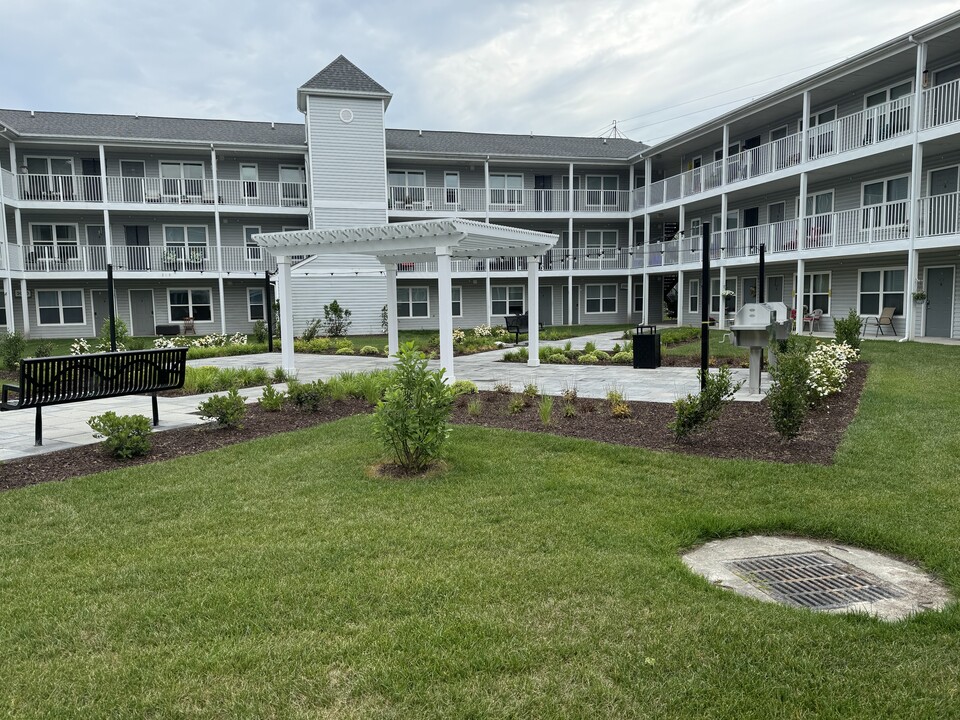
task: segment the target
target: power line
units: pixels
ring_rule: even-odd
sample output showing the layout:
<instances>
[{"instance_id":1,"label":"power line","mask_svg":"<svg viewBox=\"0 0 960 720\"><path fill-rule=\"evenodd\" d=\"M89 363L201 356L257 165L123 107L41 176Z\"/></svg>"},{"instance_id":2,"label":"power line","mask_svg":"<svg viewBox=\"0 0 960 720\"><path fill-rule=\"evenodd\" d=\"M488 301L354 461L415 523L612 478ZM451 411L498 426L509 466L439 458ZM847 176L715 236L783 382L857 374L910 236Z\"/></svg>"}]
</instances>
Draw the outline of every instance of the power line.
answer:
<instances>
[{"instance_id":1,"label":"power line","mask_svg":"<svg viewBox=\"0 0 960 720\"><path fill-rule=\"evenodd\" d=\"M628 131L651 127L674 120L679 119L704 112L747 100L752 100L755 96L747 96L732 100L716 105L700 109L654 122L643 125L634 126L626 129Z\"/></svg>"}]
</instances>

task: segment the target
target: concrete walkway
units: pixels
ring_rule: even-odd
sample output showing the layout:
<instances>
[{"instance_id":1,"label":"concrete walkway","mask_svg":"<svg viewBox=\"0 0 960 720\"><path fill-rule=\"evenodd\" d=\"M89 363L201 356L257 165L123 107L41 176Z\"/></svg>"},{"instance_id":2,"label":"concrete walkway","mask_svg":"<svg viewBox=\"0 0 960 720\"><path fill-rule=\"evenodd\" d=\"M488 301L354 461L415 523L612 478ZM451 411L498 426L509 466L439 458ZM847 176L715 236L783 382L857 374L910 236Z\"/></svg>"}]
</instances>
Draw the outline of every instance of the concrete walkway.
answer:
<instances>
[{"instance_id":1,"label":"concrete walkway","mask_svg":"<svg viewBox=\"0 0 960 720\"><path fill-rule=\"evenodd\" d=\"M535 369L519 363L504 363L500 360L506 349L455 358L456 378L473 380L482 390L492 390L498 383L509 383L516 392L533 383L545 394L558 395L568 388L575 388L580 397L602 398L612 389L622 392L628 400L671 403L676 399L699 390L696 368L663 368L655 370L635 370L628 366L542 365ZM97 442L87 424L89 417L111 410L119 414L141 414L150 417L149 396L127 396L49 407L43 410L44 446L34 447L34 410L0 412L0 461ZM297 374L301 381L332 378L344 372L362 372L393 367L390 359L372 357L298 354L296 358ZM197 414L198 405L212 394L159 399L160 431L205 423ZM281 366L280 353L267 353L188 361L190 366L213 366L222 368L261 367L269 370ZM588 341L602 349L625 343L617 332L571 338L571 346L581 350ZM239 392L251 402L260 396L262 388L248 388ZM744 389L737 394L737 400L759 401L764 395L751 395ZM735 379L747 381L747 370L733 370ZM562 346L568 341L550 341L542 344ZM764 374L763 391L767 388L769 379ZM431 361L431 366L439 368L439 361Z\"/></svg>"}]
</instances>

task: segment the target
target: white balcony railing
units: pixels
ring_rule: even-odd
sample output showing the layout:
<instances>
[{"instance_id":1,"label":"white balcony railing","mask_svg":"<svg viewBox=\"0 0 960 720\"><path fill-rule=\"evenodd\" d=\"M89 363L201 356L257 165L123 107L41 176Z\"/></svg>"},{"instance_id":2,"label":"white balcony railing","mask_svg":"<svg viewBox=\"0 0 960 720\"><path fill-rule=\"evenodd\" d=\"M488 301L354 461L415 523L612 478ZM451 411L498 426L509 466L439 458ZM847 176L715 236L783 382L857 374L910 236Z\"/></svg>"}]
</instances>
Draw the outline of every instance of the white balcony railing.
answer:
<instances>
[{"instance_id":1,"label":"white balcony railing","mask_svg":"<svg viewBox=\"0 0 960 720\"><path fill-rule=\"evenodd\" d=\"M208 179L174 179L107 176L107 197L110 202L136 204L214 204L213 181Z\"/></svg>"},{"instance_id":2,"label":"white balcony railing","mask_svg":"<svg viewBox=\"0 0 960 720\"><path fill-rule=\"evenodd\" d=\"M960 232L960 193L955 192L921 198L918 202L920 223L919 236L925 237L956 234Z\"/></svg>"},{"instance_id":3,"label":"white balcony railing","mask_svg":"<svg viewBox=\"0 0 960 720\"><path fill-rule=\"evenodd\" d=\"M13 199L19 199L16 177L13 173L4 169L0 168L0 190L2 190L2 196Z\"/></svg>"},{"instance_id":4,"label":"white balcony railing","mask_svg":"<svg viewBox=\"0 0 960 720\"><path fill-rule=\"evenodd\" d=\"M809 136L809 159L814 160L822 157L844 153L907 134L911 129L911 114L914 96L909 95L811 128Z\"/></svg>"},{"instance_id":5,"label":"white balcony railing","mask_svg":"<svg viewBox=\"0 0 960 720\"><path fill-rule=\"evenodd\" d=\"M24 174L17 177L19 199L23 201L31 201L36 200L56 202L102 202L101 176L65 175L48 175Z\"/></svg>"},{"instance_id":6,"label":"white balcony railing","mask_svg":"<svg viewBox=\"0 0 960 720\"><path fill-rule=\"evenodd\" d=\"M735 183L794 166L800 163L801 134L794 134L760 146L740 152L727 158L726 176L728 183Z\"/></svg>"},{"instance_id":7,"label":"white balcony railing","mask_svg":"<svg viewBox=\"0 0 960 720\"><path fill-rule=\"evenodd\" d=\"M633 210L642 210L645 206L645 187L638 187L633 190L632 195Z\"/></svg>"},{"instance_id":8,"label":"white balcony railing","mask_svg":"<svg viewBox=\"0 0 960 720\"><path fill-rule=\"evenodd\" d=\"M907 201L898 201L855 209L813 216L805 220L802 246L806 249L816 249L877 243L908 238L909 231L909 205Z\"/></svg>"},{"instance_id":9,"label":"white balcony railing","mask_svg":"<svg viewBox=\"0 0 960 720\"><path fill-rule=\"evenodd\" d=\"M277 267L276 258L258 246L243 247L231 246L223 246L221 249L223 264L222 270L226 272L247 272L261 274L266 270L273 272ZM215 249L210 252L216 253Z\"/></svg>"},{"instance_id":10,"label":"white balcony railing","mask_svg":"<svg viewBox=\"0 0 960 720\"><path fill-rule=\"evenodd\" d=\"M220 204L229 205L264 207L307 207L306 183L300 183L265 181L218 180L219 195L218 200Z\"/></svg>"},{"instance_id":11,"label":"white balcony railing","mask_svg":"<svg viewBox=\"0 0 960 720\"><path fill-rule=\"evenodd\" d=\"M926 129L960 121L960 79L943 84L935 86L923 91L922 117L921 128Z\"/></svg>"},{"instance_id":12,"label":"white balcony railing","mask_svg":"<svg viewBox=\"0 0 960 720\"><path fill-rule=\"evenodd\" d=\"M11 269L28 272L67 273L106 271L107 258L105 246L91 246L75 244L31 244L23 245L9 244Z\"/></svg>"},{"instance_id":13,"label":"white balcony railing","mask_svg":"<svg viewBox=\"0 0 960 720\"><path fill-rule=\"evenodd\" d=\"M485 191L481 188L456 188L389 186L388 191L388 204L390 209L402 211L449 213L466 212L485 212Z\"/></svg>"},{"instance_id":14,"label":"white balcony railing","mask_svg":"<svg viewBox=\"0 0 960 720\"><path fill-rule=\"evenodd\" d=\"M631 267L630 258L633 252L628 248L574 248L572 252L572 270L610 270L627 269Z\"/></svg>"},{"instance_id":15,"label":"white balcony railing","mask_svg":"<svg viewBox=\"0 0 960 720\"><path fill-rule=\"evenodd\" d=\"M389 186L388 191L388 206L393 210L432 213L485 212L489 201L489 213L571 213L571 194L570 190L505 189L459 188ZM572 213L585 213L630 212L631 192L624 190L587 190L579 189L572 192Z\"/></svg>"}]
</instances>

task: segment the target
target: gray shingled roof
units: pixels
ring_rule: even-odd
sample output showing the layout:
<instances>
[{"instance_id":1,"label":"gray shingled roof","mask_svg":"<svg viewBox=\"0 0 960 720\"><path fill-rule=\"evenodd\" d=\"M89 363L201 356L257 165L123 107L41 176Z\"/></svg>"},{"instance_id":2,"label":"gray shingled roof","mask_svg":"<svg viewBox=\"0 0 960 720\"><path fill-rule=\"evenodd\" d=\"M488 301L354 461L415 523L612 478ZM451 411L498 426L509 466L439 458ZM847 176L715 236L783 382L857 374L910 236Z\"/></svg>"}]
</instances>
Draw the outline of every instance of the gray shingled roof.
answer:
<instances>
[{"instance_id":1,"label":"gray shingled roof","mask_svg":"<svg viewBox=\"0 0 960 720\"><path fill-rule=\"evenodd\" d=\"M538 136L436 131L398 130L387 129L386 134L387 151L445 154L482 155L530 157L613 159L622 160L629 159L648 146L642 143L621 138Z\"/></svg>"},{"instance_id":2,"label":"gray shingled roof","mask_svg":"<svg viewBox=\"0 0 960 720\"><path fill-rule=\"evenodd\" d=\"M302 85L301 89L381 95L391 95L386 89L341 54L323 69Z\"/></svg>"},{"instance_id":3,"label":"gray shingled roof","mask_svg":"<svg viewBox=\"0 0 960 720\"><path fill-rule=\"evenodd\" d=\"M21 136L62 137L156 141L217 143L226 144L280 146L305 146L304 124L296 123L279 123L200 119L51 112L37 112L33 114L29 111L0 109L0 124L5 125Z\"/></svg>"}]
</instances>

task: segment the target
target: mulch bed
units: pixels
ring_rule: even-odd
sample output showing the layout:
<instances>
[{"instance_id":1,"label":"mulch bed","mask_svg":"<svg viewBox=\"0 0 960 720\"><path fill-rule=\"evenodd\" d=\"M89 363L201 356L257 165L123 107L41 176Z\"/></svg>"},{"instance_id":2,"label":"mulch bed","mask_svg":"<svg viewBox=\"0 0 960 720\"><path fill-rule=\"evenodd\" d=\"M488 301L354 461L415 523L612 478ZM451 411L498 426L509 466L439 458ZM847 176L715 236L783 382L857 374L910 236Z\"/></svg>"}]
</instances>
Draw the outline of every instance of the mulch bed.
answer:
<instances>
[{"instance_id":1,"label":"mulch bed","mask_svg":"<svg viewBox=\"0 0 960 720\"><path fill-rule=\"evenodd\" d=\"M458 397L450 420L456 424L539 432L637 447L721 458L829 465L849 423L855 415L867 373L866 363L853 364L845 390L809 412L800 438L784 443L772 428L767 403L739 402L728 405L719 421L682 444L675 443L666 425L675 417L672 405L661 403L629 402L633 417L613 418L604 400L576 399L576 416L563 418L563 399L554 397L553 420L549 426L542 425L535 402L518 414L511 414L507 406L516 395L490 392ZM164 431L153 435L153 449L148 456L122 461L106 455L99 445L89 445L20 459L0 464L0 490L8 490L44 482L58 481L89 474L187 456L283 432L307 428L357 414L370 412L370 406L362 400L350 398L328 404L316 413L286 409L281 412L264 412L257 403L248 404L243 428L231 430L208 425ZM482 403L482 413L476 417L469 414L466 405L476 398Z\"/></svg>"}]
</instances>

